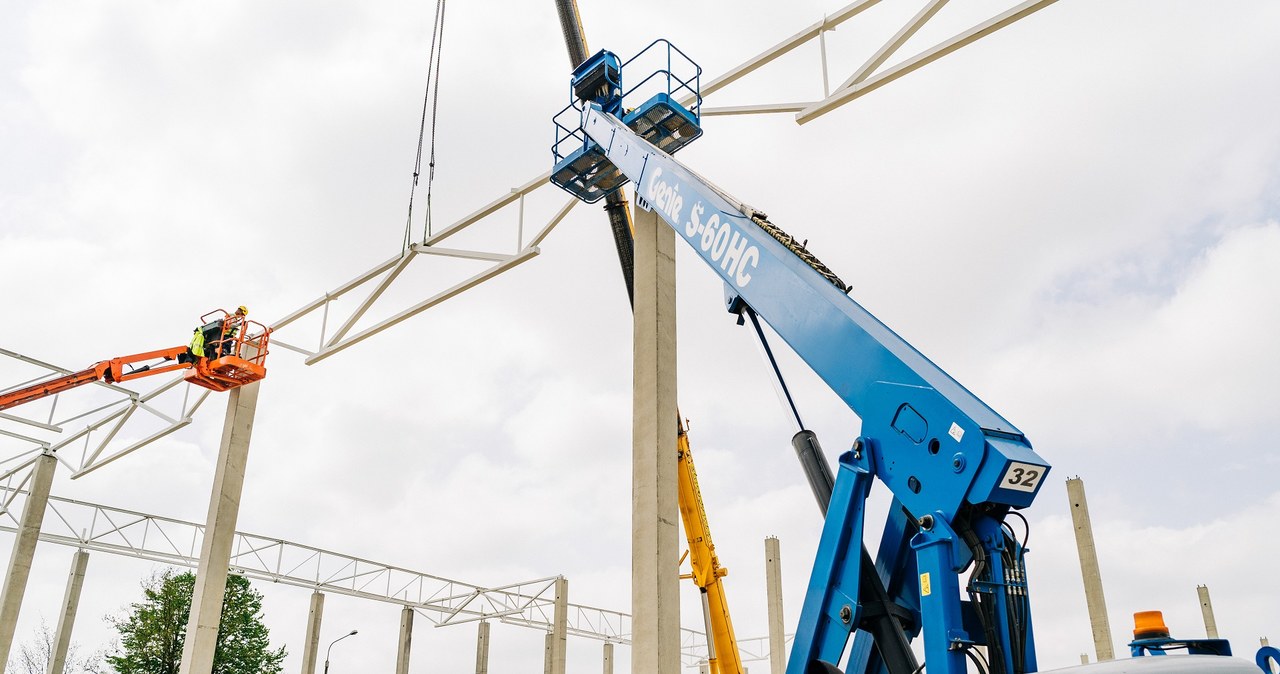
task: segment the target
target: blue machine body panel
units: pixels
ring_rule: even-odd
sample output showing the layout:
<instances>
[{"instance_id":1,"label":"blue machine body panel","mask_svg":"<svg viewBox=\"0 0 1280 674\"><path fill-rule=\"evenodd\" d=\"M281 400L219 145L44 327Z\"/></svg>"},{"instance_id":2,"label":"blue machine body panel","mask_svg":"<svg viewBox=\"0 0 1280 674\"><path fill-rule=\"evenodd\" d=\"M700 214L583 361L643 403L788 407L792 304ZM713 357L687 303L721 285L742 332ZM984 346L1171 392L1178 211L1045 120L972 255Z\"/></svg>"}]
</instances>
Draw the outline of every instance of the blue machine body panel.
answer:
<instances>
[{"instance_id":1,"label":"blue machine body panel","mask_svg":"<svg viewBox=\"0 0 1280 674\"><path fill-rule=\"evenodd\" d=\"M1231 656L1232 652L1228 640L1213 638L1186 640L1174 639L1167 637L1158 637L1145 639L1136 639L1129 644L1132 657L1142 657L1147 655L1160 656L1167 655L1169 651L1185 651L1190 655L1206 655Z\"/></svg>"}]
</instances>

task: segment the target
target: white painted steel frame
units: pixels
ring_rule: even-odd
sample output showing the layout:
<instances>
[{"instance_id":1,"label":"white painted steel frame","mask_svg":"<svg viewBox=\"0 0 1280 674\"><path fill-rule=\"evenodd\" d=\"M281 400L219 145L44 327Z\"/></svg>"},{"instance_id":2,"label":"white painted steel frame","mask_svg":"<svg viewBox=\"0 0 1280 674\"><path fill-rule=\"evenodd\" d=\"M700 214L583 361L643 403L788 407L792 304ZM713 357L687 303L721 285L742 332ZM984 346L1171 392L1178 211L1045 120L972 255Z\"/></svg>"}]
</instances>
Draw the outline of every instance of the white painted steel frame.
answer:
<instances>
[{"instance_id":1,"label":"white painted steel frame","mask_svg":"<svg viewBox=\"0 0 1280 674\"><path fill-rule=\"evenodd\" d=\"M886 61L942 9L948 0L927 0L923 7L832 93L828 91L828 62L825 33L873 6L882 0L859 0L830 15L711 81L703 90L704 97L757 70L816 38L820 41L820 64L824 94L818 101L750 104L716 107L703 105L701 114L707 116L795 113L797 123L804 124L995 32L1052 4L1058 0L1028 0L892 66L880 70Z\"/></svg>"},{"instance_id":2,"label":"white painted steel frame","mask_svg":"<svg viewBox=\"0 0 1280 674\"><path fill-rule=\"evenodd\" d=\"M250 578L413 608L438 627L488 620L545 631L553 629L555 575L494 587L486 587L281 539L237 531L230 564L231 572ZM39 540L77 548L192 568L197 567L204 528L202 524L51 495ZM568 604L567 634L621 644L630 644L631 616L623 612L572 603ZM11 482L19 474L0 479L0 531L15 533L22 503L14 503L24 497L29 471L16 485ZM688 665L706 658L706 634L686 629L682 631L682 656ZM739 641L745 659L756 659L763 646L767 658L767 640L760 638Z\"/></svg>"},{"instance_id":3,"label":"white painted steel frame","mask_svg":"<svg viewBox=\"0 0 1280 674\"><path fill-rule=\"evenodd\" d=\"M114 399L83 412L61 417L57 416L58 402L62 395L77 395L77 393L61 393L54 395L47 416L43 421L32 417L29 406L17 407L0 416L5 420L22 424L33 429L24 434L0 429L0 435L19 441L21 447L0 459L0 481L12 470L3 468L39 449L51 450L59 461L71 471L73 480L123 457L190 424L194 416L212 392L201 388L190 388L178 374L144 393L120 385L97 382L95 390L109 390ZM52 377L69 374L72 370L1 348L0 355L46 370L40 376L13 386L9 390ZM115 442L118 436L140 410L145 413L136 417L160 420L161 428L132 443ZM70 424L83 420L86 424L67 434ZM78 459L71 450L74 444L81 446Z\"/></svg>"},{"instance_id":4,"label":"white painted steel frame","mask_svg":"<svg viewBox=\"0 0 1280 674\"><path fill-rule=\"evenodd\" d=\"M316 350L274 338L276 346L304 355L306 364L317 363L535 257L541 243L578 202L570 198L531 240L524 242L524 197L549 183L545 173L512 190L465 217L275 322L271 327L278 331L318 311L322 314ZM554 579L532 595L522 594L525 584L489 589L463 584L470 594L426 592L426 585L391 579L398 572L439 583L451 581L278 540L237 534L236 569L246 575L404 605L390 593L415 591L420 613L438 625L496 616L506 622L549 629L552 600L541 598ZM0 509L6 516L19 490L28 481L34 457L48 449L79 478L189 424L210 393L200 389L193 404L187 384L178 413L162 413L153 403L183 382L178 376L144 394L116 385L97 383L119 395L119 399L67 418L57 419L57 395L44 421L16 412L0 413L0 420L32 429L22 432L0 428L0 437L19 442L18 450L0 461L0 484L7 486ZM856 0L716 78L702 88L704 99L814 39L819 40L823 95L817 102L773 103L701 108L704 115L795 113L798 124L806 123L1048 6L1057 0L1029 0L883 70L882 65L940 10L947 0L930 0L845 81L831 93L825 33L882 1ZM95 526L99 515L112 526L83 540L76 534L42 534L43 540L191 566L196 547L181 553L160 525L190 527L194 542L199 525L53 497L50 502L57 522L68 523L58 510L76 506L93 509ZM491 262L489 267L364 329L353 331L407 267L420 256L440 256ZM439 243L518 201L519 208L515 252L474 251L439 247ZM629 615L574 605L571 615L570 633L627 644ZM296 579L265 563L273 550L280 565L286 550L310 550L316 571L312 579ZM113 441L140 410L164 423L162 429L120 448ZM326 334L333 301L357 290L366 294L332 334ZM72 371L0 348L0 354L47 370L50 377ZM68 422L91 419L83 428L56 441L33 436L34 432L62 434ZM84 446L77 466L57 451L83 439ZM152 527L174 550L152 550L145 545ZM347 560L343 570L321 578L320 565L329 560ZM141 524L144 531L139 545L129 543L123 532ZM700 633L685 630L684 638L692 645ZM109 515L132 518L117 527ZM109 545L100 538L113 536L126 542ZM383 593L369 591L369 586L386 582Z\"/></svg>"},{"instance_id":5,"label":"white painted steel frame","mask_svg":"<svg viewBox=\"0 0 1280 674\"><path fill-rule=\"evenodd\" d=\"M549 173L544 173L513 189L399 254L377 265L271 324L272 331L279 331L319 311L321 317L315 350L304 347L299 339L273 337L274 346L304 355L306 364L315 364L535 257L542 242L578 202L570 198L529 242L523 241L525 197L548 184ZM816 38L820 41L823 99L812 102L773 103L701 108L704 115L796 113L799 124L810 121L1052 4L1055 0L1028 0L910 58L880 71L882 65L942 8L948 0L926 0L922 8L830 94L825 34L884 0L856 0L706 83L701 91L705 99ZM165 414L149 403L183 381L178 377L142 395L119 385L97 384L118 393L122 399L70 418L56 420L57 396L45 422L22 414L22 407L0 415L0 419L45 432L61 433L65 423L104 414L77 432L56 442L33 437L32 431L22 432L0 428L0 438L15 439L26 446L17 453L0 460L0 469L27 454L35 446L56 451L84 439L85 445L77 466L59 453L59 461L70 468L75 480L191 423L191 418L210 393L200 389L194 403L189 406L190 390L186 391L178 413ZM492 263L472 276L463 276L454 285L358 331L360 321L381 301L403 271L420 256L461 258ZM511 204L519 204L515 252L465 250L438 246L441 242L481 222ZM140 408L167 425L142 439L122 447L113 441ZM363 299L341 320L338 330L327 333L334 301L354 293L364 293ZM47 369L50 376L70 373L66 369L0 348L0 354ZM95 444L91 449L90 436L99 431Z\"/></svg>"}]
</instances>

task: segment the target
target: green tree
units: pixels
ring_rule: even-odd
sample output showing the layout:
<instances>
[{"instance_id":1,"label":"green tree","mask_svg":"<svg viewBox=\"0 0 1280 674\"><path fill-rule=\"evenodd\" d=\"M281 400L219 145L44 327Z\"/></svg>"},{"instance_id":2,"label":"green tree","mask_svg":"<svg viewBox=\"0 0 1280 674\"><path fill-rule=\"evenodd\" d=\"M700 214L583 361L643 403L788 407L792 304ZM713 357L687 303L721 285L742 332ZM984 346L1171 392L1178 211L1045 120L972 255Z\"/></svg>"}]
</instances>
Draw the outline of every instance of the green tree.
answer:
<instances>
[{"instance_id":1,"label":"green tree","mask_svg":"<svg viewBox=\"0 0 1280 674\"><path fill-rule=\"evenodd\" d=\"M178 674L196 577L192 572L177 573L172 569L167 569L143 582L143 601L132 604L128 615L108 619L121 635L116 651L105 659L120 674ZM262 622L262 597L243 576L228 575L213 665L213 674L279 674L286 654L284 647L271 651L268 630Z\"/></svg>"}]
</instances>

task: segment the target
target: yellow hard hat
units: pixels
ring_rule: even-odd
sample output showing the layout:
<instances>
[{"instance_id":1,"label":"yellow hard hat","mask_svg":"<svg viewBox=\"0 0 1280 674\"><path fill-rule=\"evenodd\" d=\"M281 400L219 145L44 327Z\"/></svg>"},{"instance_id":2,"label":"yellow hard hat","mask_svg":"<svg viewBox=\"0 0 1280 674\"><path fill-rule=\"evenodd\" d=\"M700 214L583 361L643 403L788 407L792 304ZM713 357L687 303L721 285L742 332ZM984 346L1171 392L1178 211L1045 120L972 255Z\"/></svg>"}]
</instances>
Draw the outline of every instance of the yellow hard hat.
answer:
<instances>
[{"instance_id":1,"label":"yellow hard hat","mask_svg":"<svg viewBox=\"0 0 1280 674\"><path fill-rule=\"evenodd\" d=\"M237 313L247 316L248 312L247 306L241 305L237 308Z\"/></svg>"}]
</instances>

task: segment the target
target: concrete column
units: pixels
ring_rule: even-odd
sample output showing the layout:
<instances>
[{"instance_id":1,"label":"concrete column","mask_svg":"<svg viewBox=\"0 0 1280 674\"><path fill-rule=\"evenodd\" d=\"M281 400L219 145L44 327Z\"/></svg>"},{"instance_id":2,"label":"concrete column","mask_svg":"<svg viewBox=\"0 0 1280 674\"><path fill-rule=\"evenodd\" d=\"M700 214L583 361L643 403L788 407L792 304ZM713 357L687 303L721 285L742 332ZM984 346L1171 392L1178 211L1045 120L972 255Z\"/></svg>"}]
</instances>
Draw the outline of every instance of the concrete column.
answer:
<instances>
[{"instance_id":1,"label":"concrete column","mask_svg":"<svg viewBox=\"0 0 1280 674\"><path fill-rule=\"evenodd\" d=\"M551 635L551 662L549 674L565 674L566 668L567 638L568 604L567 591L567 578L560 577L555 580L555 595L552 630Z\"/></svg>"},{"instance_id":2,"label":"concrete column","mask_svg":"<svg viewBox=\"0 0 1280 674\"><path fill-rule=\"evenodd\" d=\"M74 554L57 627L52 646L47 674L62 674L66 666L66 660L89 557L88 551L78 549Z\"/></svg>"},{"instance_id":3,"label":"concrete column","mask_svg":"<svg viewBox=\"0 0 1280 674\"><path fill-rule=\"evenodd\" d=\"M603 674L613 674L614 656L614 644L610 642L603 643Z\"/></svg>"},{"instance_id":4,"label":"concrete column","mask_svg":"<svg viewBox=\"0 0 1280 674\"><path fill-rule=\"evenodd\" d=\"M488 664L490 633L490 626L488 622L481 620L478 625L477 649L476 662L476 674L487 674L488 670Z\"/></svg>"},{"instance_id":5,"label":"concrete column","mask_svg":"<svg viewBox=\"0 0 1280 674\"><path fill-rule=\"evenodd\" d=\"M676 327L674 231L657 217L657 213L635 209L635 261L633 435L632 638L631 671L647 674L680 674L680 638L678 580L679 545L677 492Z\"/></svg>"},{"instance_id":6,"label":"concrete column","mask_svg":"<svg viewBox=\"0 0 1280 674\"><path fill-rule=\"evenodd\" d=\"M320 634L321 630L325 595L317 590L312 593L302 655L302 665L301 674L315 674L318 658L318 648L320 644Z\"/></svg>"},{"instance_id":7,"label":"concrete column","mask_svg":"<svg viewBox=\"0 0 1280 674\"><path fill-rule=\"evenodd\" d=\"M235 531L260 383L255 382L230 391L202 544L200 558L182 655L181 674L211 674L231 552Z\"/></svg>"},{"instance_id":8,"label":"concrete column","mask_svg":"<svg viewBox=\"0 0 1280 674\"><path fill-rule=\"evenodd\" d=\"M1067 487L1085 591L1085 595L1095 647L1098 662L1114 660L1114 649L1104 596L1100 572L1083 482L1079 477L1067 479Z\"/></svg>"},{"instance_id":9,"label":"concrete column","mask_svg":"<svg viewBox=\"0 0 1280 674\"><path fill-rule=\"evenodd\" d=\"M703 660L699 662L699 674L710 674L710 666L708 660Z\"/></svg>"},{"instance_id":10,"label":"concrete column","mask_svg":"<svg viewBox=\"0 0 1280 674\"><path fill-rule=\"evenodd\" d=\"M57 463L53 453L45 450L35 461L28 487L28 492L13 545L3 588L0 592L0 667L8 660L28 579L46 508Z\"/></svg>"},{"instance_id":11,"label":"concrete column","mask_svg":"<svg viewBox=\"0 0 1280 674\"><path fill-rule=\"evenodd\" d=\"M544 674L551 674L552 666L552 652L553 634L549 632L544 635Z\"/></svg>"},{"instance_id":12,"label":"concrete column","mask_svg":"<svg viewBox=\"0 0 1280 674\"><path fill-rule=\"evenodd\" d=\"M397 651L396 674L408 674L411 651L411 646L414 612L410 606L402 607L398 646Z\"/></svg>"},{"instance_id":13,"label":"concrete column","mask_svg":"<svg viewBox=\"0 0 1280 674\"><path fill-rule=\"evenodd\" d=\"M766 570L767 615L771 674L784 674L786 667L785 636L780 561L780 546L778 538L770 536L765 539Z\"/></svg>"},{"instance_id":14,"label":"concrete column","mask_svg":"<svg viewBox=\"0 0 1280 674\"><path fill-rule=\"evenodd\" d=\"M1198 585L1197 588L1202 615L1205 626L1207 637L1213 639L1219 638L1219 634L1217 629L1207 585Z\"/></svg>"}]
</instances>

